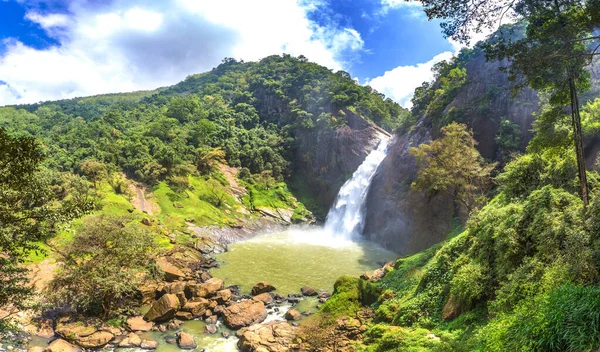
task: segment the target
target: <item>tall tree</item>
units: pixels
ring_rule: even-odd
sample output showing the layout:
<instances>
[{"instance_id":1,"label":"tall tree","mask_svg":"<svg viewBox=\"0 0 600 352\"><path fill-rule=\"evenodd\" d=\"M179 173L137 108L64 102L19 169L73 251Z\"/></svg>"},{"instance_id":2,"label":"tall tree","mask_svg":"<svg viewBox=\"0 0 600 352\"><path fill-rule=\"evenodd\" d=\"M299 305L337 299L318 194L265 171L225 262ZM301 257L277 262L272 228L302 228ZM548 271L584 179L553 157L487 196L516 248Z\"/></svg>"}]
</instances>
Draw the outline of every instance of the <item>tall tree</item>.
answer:
<instances>
[{"instance_id":1,"label":"tall tree","mask_svg":"<svg viewBox=\"0 0 600 352\"><path fill-rule=\"evenodd\" d=\"M16 138L9 135L0 128L0 308L4 311L0 315L0 329L12 314L26 307L31 290L28 282L27 271L22 265L24 260L31 251L39 249L36 243L43 240L52 234L60 223L81 215L92 207L93 203L87 197L72 196L61 199L51 186L49 177L40 170L40 164L43 159L42 149L34 139L27 137Z\"/></svg>"},{"instance_id":2,"label":"tall tree","mask_svg":"<svg viewBox=\"0 0 600 352\"><path fill-rule=\"evenodd\" d=\"M451 123L441 129L442 137L427 144L422 144L418 147L411 148L409 153L416 158L419 169L416 180L412 184L412 189L447 193L464 206L469 213L480 204L490 180L490 174L496 164L486 164L476 148L476 142L472 134L464 124Z\"/></svg>"},{"instance_id":3,"label":"tall tree","mask_svg":"<svg viewBox=\"0 0 600 352\"><path fill-rule=\"evenodd\" d=\"M593 34L600 24L600 1L596 0L483 0L479 1L465 0L422 0L425 11L430 19L443 19L442 28L445 35L467 44L473 32L479 32L493 28L507 18L521 24L502 28L484 45L489 59L510 60L510 67L506 68L511 79L517 82L516 89L528 85L533 88L551 93L551 104L557 106L570 106L575 149L577 158L581 197L585 205L589 204L578 93L589 88L589 73L584 69L600 51L599 36ZM516 32L524 26L525 36Z\"/></svg>"}]
</instances>

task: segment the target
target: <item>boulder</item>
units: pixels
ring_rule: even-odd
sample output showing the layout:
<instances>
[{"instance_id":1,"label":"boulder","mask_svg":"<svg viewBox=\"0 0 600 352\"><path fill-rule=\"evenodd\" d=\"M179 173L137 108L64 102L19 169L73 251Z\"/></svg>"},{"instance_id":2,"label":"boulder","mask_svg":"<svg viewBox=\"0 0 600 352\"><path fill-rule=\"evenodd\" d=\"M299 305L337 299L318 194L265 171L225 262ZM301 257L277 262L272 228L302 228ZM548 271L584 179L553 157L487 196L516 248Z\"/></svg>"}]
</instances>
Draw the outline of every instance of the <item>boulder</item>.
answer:
<instances>
[{"instance_id":1,"label":"boulder","mask_svg":"<svg viewBox=\"0 0 600 352\"><path fill-rule=\"evenodd\" d=\"M44 347L38 346L34 346L30 348L26 351L29 352L44 352Z\"/></svg>"},{"instance_id":2,"label":"boulder","mask_svg":"<svg viewBox=\"0 0 600 352\"><path fill-rule=\"evenodd\" d=\"M180 307L180 303L178 297L172 294L165 294L151 306L150 310L146 314L144 318L149 321L155 321L160 322L169 320L173 318Z\"/></svg>"},{"instance_id":3,"label":"boulder","mask_svg":"<svg viewBox=\"0 0 600 352\"><path fill-rule=\"evenodd\" d=\"M132 332L130 332L119 344L118 346L122 348L131 348L140 347L142 341L140 337L136 334Z\"/></svg>"},{"instance_id":4,"label":"boulder","mask_svg":"<svg viewBox=\"0 0 600 352\"><path fill-rule=\"evenodd\" d=\"M275 291L277 289L276 288L267 282L260 282L258 283L252 287L251 292L253 296L255 296L263 293Z\"/></svg>"},{"instance_id":5,"label":"boulder","mask_svg":"<svg viewBox=\"0 0 600 352\"><path fill-rule=\"evenodd\" d=\"M220 304L224 304L229 301L232 297L232 294L230 290L229 289L225 289L217 292L215 296L216 301Z\"/></svg>"},{"instance_id":6,"label":"boulder","mask_svg":"<svg viewBox=\"0 0 600 352\"><path fill-rule=\"evenodd\" d=\"M182 311L178 311L175 315L175 318L179 320L192 320L194 316L193 315L191 312Z\"/></svg>"},{"instance_id":7,"label":"boulder","mask_svg":"<svg viewBox=\"0 0 600 352\"><path fill-rule=\"evenodd\" d=\"M216 334L218 331L218 329L216 325L214 324L210 324L206 326L205 327L204 332L208 334Z\"/></svg>"},{"instance_id":8,"label":"boulder","mask_svg":"<svg viewBox=\"0 0 600 352\"><path fill-rule=\"evenodd\" d=\"M217 324L218 318L216 315L212 315L205 319L205 322L208 324Z\"/></svg>"},{"instance_id":9,"label":"boulder","mask_svg":"<svg viewBox=\"0 0 600 352\"><path fill-rule=\"evenodd\" d=\"M285 317L285 319L291 321L295 321L301 319L301 313L298 311L294 309L290 309L286 312Z\"/></svg>"},{"instance_id":10,"label":"boulder","mask_svg":"<svg viewBox=\"0 0 600 352\"><path fill-rule=\"evenodd\" d=\"M252 299L257 301L261 301L266 305L267 305L273 302L273 298L271 294L269 293L263 293L253 297Z\"/></svg>"},{"instance_id":11,"label":"boulder","mask_svg":"<svg viewBox=\"0 0 600 352\"><path fill-rule=\"evenodd\" d=\"M87 336L79 338L73 341L77 345L86 349L97 349L103 347L111 341L115 337L112 333L105 331L99 331Z\"/></svg>"},{"instance_id":12,"label":"boulder","mask_svg":"<svg viewBox=\"0 0 600 352\"><path fill-rule=\"evenodd\" d=\"M50 343L49 346L43 351L48 352L77 352L81 351L81 349L77 347L62 339L57 339Z\"/></svg>"},{"instance_id":13,"label":"boulder","mask_svg":"<svg viewBox=\"0 0 600 352\"><path fill-rule=\"evenodd\" d=\"M141 341L140 348L146 350L153 350L157 348L159 344L158 342L153 339L149 338L148 338Z\"/></svg>"},{"instance_id":14,"label":"boulder","mask_svg":"<svg viewBox=\"0 0 600 352\"><path fill-rule=\"evenodd\" d=\"M257 324L243 329L238 332L239 340L237 344L240 351L245 352L263 351L267 352L281 352L293 350L295 346L293 343L296 333L296 328L285 322L274 321L264 324Z\"/></svg>"},{"instance_id":15,"label":"boulder","mask_svg":"<svg viewBox=\"0 0 600 352\"><path fill-rule=\"evenodd\" d=\"M217 292L223 288L224 281L218 278L212 278L201 284L189 284L188 289L191 297L197 297L206 298L211 297L217 293Z\"/></svg>"},{"instance_id":16,"label":"boulder","mask_svg":"<svg viewBox=\"0 0 600 352\"><path fill-rule=\"evenodd\" d=\"M317 294L317 293L313 288L308 286L305 286L301 288L301 292L303 296L316 296Z\"/></svg>"},{"instance_id":17,"label":"boulder","mask_svg":"<svg viewBox=\"0 0 600 352\"><path fill-rule=\"evenodd\" d=\"M177 338L177 343L181 349L194 350L197 346L196 342L194 340L193 336L183 331L178 333Z\"/></svg>"},{"instance_id":18,"label":"boulder","mask_svg":"<svg viewBox=\"0 0 600 352\"><path fill-rule=\"evenodd\" d=\"M210 301L206 299L202 298L194 298L193 300L189 301L183 306L181 310L186 312L190 312L194 317L198 317L203 315L210 305Z\"/></svg>"},{"instance_id":19,"label":"boulder","mask_svg":"<svg viewBox=\"0 0 600 352\"><path fill-rule=\"evenodd\" d=\"M261 322L266 318L267 312L263 302L252 300L245 301L233 304L223 310L223 319L226 326L232 329L237 329Z\"/></svg>"},{"instance_id":20,"label":"boulder","mask_svg":"<svg viewBox=\"0 0 600 352\"><path fill-rule=\"evenodd\" d=\"M74 340L94 334L98 330L95 326L91 325L87 325L83 323L79 322L73 322L75 323L59 324L56 329L55 333L66 340L73 342Z\"/></svg>"},{"instance_id":21,"label":"boulder","mask_svg":"<svg viewBox=\"0 0 600 352\"><path fill-rule=\"evenodd\" d=\"M131 331L137 331L146 332L151 330L153 326L153 323L151 322L146 321L142 316L138 316L134 317L131 317L126 320L125 325L126 328Z\"/></svg>"},{"instance_id":22,"label":"boulder","mask_svg":"<svg viewBox=\"0 0 600 352\"><path fill-rule=\"evenodd\" d=\"M164 258L158 258L156 262L161 271L164 273L164 277L166 281L171 282L177 281L180 279L185 277L185 275L179 268L174 265L170 263Z\"/></svg>"}]
</instances>

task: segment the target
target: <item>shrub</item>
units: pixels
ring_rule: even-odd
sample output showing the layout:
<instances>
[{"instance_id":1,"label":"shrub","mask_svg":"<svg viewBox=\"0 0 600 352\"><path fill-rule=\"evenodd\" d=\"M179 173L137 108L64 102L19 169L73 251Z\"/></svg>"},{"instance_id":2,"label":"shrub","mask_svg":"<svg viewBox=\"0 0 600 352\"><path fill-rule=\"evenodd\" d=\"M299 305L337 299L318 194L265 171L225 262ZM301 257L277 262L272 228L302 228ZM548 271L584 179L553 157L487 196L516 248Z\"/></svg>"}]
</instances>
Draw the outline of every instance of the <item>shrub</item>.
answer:
<instances>
[{"instance_id":1,"label":"shrub","mask_svg":"<svg viewBox=\"0 0 600 352\"><path fill-rule=\"evenodd\" d=\"M493 320L483 331L481 337L481 349L488 351L587 351L596 349L600 343L600 288L569 285L568 283L546 294L540 295L533 300L525 301L517 307L512 314L504 314Z\"/></svg>"},{"instance_id":2,"label":"shrub","mask_svg":"<svg viewBox=\"0 0 600 352\"><path fill-rule=\"evenodd\" d=\"M137 287L144 278L155 275L153 260L156 246L154 235L128 217L110 216L92 216L87 218L73 240L67 247L60 263L59 271L50 285L49 290L51 299L55 306L60 307L70 306L78 312L86 314L100 315L104 318L111 318L123 313L132 312L139 302L136 298Z\"/></svg>"}]
</instances>

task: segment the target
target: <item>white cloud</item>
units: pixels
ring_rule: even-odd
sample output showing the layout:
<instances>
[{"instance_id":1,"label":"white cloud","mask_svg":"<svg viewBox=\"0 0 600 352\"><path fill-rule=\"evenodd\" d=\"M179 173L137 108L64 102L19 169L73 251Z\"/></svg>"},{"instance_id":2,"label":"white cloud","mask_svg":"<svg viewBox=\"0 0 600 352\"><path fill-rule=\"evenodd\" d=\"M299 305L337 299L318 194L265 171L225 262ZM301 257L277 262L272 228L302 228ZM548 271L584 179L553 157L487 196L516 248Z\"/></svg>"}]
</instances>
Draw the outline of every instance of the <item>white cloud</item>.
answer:
<instances>
[{"instance_id":1,"label":"white cloud","mask_svg":"<svg viewBox=\"0 0 600 352\"><path fill-rule=\"evenodd\" d=\"M410 101L414 93L414 90L424 82L429 81L433 79L433 74L431 70L434 64L441 61L452 59L453 53L449 52L445 52L437 55L429 61L412 66L400 66L386 72L381 76L372 79L366 82L366 84L389 97L401 105L406 108L410 108L412 105Z\"/></svg>"},{"instance_id":2,"label":"white cloud","mask_svg":"<svg viewBox=\"0 0 600 352\"><path fill-rule=\"evenodd\" d=\"M320 6L316 1L301 5L295 0L224 0L216 1L174 0L157 2L148 0L116 0L108 5L90 7L87 1L72 1L68 14L44 14L33 10L27 13L26 18L38 24L52 37L59 41L62 45L41 50L29 47L15 40L4 41L5 51L0 57L0 80L7 84L0 86L0 105L25 103L87 95L155 88L176 83L190 74L207 71L216 66L225 56L249 61L284 52L296 56L302 54L311 60L333 69L347 69L349 57L362 50L364 43L359 33L351 28L340 28L334 24L319 26L309 20L306 14Z\"/></svg>"}]
</instances>

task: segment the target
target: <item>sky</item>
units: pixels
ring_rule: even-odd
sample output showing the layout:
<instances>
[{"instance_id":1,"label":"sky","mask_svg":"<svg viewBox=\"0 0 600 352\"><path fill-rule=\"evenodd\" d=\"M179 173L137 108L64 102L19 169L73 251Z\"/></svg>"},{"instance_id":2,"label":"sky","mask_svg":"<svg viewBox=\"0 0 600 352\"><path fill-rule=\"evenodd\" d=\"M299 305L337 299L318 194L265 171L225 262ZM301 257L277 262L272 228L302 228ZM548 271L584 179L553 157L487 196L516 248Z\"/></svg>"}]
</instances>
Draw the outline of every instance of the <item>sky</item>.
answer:
<instances>
[{"instance_id":1,"label":"sky","mask_svg":"<svg viewBox=\"0 0 600 352\"><path fill-rule=\"evenodd\" d=\"M333 70L345 70L361 84L367 84L406 107L410 107L410 99L415 88L432 78L431 67L438 61L451 58L460 47L442 36L438 22L427 20L419 3L402 0L72 0L0 0L0 106L101 94L153 89L174 84L193 74L207 71L215 67L226 57L247 61L254 61L273 54L302 55Z\"/></svg>"}]
</instances>

